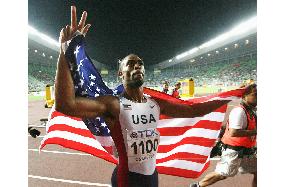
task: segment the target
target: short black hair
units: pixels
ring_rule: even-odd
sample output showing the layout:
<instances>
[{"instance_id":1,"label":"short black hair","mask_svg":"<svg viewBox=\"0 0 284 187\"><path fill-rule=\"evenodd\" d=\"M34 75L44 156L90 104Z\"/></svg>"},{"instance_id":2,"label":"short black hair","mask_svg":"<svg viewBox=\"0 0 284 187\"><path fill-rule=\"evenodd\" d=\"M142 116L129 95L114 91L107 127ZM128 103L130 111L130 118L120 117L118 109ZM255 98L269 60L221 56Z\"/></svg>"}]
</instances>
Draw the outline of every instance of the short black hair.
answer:
<instances>
[{"instance_id":1,"label":"short black hair","mask_svg":"<svg viewBox=\"0 0 284 187\"><path fill-rule=\"evenodd\" d=\"M250 84L250 85L246 87L242 97L243 97L243 98L251 93L252 93L253 90L257 88L257 86L254 82L254 84Z\"/></svg>"},{"instance_id":2,"label":"short black hair","mask_svg":"<svg viewBox=\"0 0 284 187\"><path fill-rule=\"evenodd\" d=\"M181 85L181 84L182 83L178 82L175 84L176 86Z\"/></svg>"},{"instance_id":3,"label":"short black hair","mask_svg":"<svg viewBox=\"0 0 284 187\"><path fill-rule=\"evenodd\" d=\"M133 53L131 53L126 56L121 60L119 58L118 62L119 66L119 71L123 70L122 69L122 64L125 60L127 57L131 56L135 56L139 57L139 56Z\"/></svg>"}]
</instances>

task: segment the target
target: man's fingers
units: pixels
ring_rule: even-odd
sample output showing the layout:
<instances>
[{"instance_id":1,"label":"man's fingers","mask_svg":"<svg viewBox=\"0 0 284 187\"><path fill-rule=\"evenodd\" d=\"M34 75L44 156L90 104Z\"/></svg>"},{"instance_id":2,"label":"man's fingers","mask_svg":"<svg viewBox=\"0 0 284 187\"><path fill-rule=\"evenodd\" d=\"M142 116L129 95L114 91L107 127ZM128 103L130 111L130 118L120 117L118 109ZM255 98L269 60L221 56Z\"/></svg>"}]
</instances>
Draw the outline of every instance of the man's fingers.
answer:
<instances>
[{"instance_id":1,"label":"man's fingers","mask_svg":"<svg viewBox=\"0 0 284 187\"><path fill-rule=\"evenodd\" d=\"M83 28L82 33L84 36L88 31L91 25L92 24L88 24Z\"/></svg>"},{"instance_id":2,"label":"man's fingers","mask_svg":"<svg viewBox=\"0 0 284 187\"><path fill-rule=\"evenodd\" d=\"M68 25L65 27L67 35L66 37L69 38L67 39L71 38L71 30L69 25Z\"/></svg>"},{"instance_id":3,"label":"man's fingers","mask_svg":"<svg viewBox=\"0 0 284 187\"><path fill-rule=\"evenodd\" d=\"M65 42L64 29L63 27L60 32L60 38L59 36L60 43L61 43Z\"/></svg>"},{"instance_id":4,"label":"man's fingers","mask_svg":"<svg viewBox=\"0 0 284 187\"><path fill-rule=\"evenodd\" d=\"M71 26L72 32L75 32L77 29L77 22L76 11L76 7L75 6L71 6Z\"/></svg>"},{"instance_id":5,"label":"man's fingers","mask_svg":"<svg viewBox=\"0 0 284 187\"><path fill-rule=\"evenodd\" d=\"M64 29L63 27L64 37L66 41L68 38L66 26Z\"/></svg>"},{"instance_id":6,"label":"man's fingers","mask_svg":"<svg viewBox=\"0 0 284 187\"><path fill-rule=\"evenodd\" d=\"M64 36L64 28L62 28L60 32L60 36Z\"/></svg>"},{"instance_id":7,"label":"man's fingers","mask_svg":"<svg viewBox=\"0 0 284 187\"><path fill-rule=\"evenodd\" d=\"M85 22L87 17L87 13L85 10L82 14L78 27L78 29L80 32L85 25Z\"/></svg>"}]
</instances>

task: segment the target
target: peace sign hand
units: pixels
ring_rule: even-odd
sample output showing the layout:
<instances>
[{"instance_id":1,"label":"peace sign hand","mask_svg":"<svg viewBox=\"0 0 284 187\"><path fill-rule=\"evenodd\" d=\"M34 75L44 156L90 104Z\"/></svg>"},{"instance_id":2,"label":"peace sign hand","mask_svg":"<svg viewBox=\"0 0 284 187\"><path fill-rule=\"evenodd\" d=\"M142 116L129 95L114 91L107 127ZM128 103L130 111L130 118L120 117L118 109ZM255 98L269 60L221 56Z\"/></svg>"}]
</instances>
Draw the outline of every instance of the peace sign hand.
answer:
<instances>
[{"instance_id":1,"label":"peace sign hand","mask_svg":"<svg viewBox=\"0 0 284 187\"><path fill-rule=\"evenodd\" d=\"M71 26L67 25L64 27L62 29L60 33L59 41L61 44L64 43L72 38L75 32L78 31L82 33L85 36L89 29L91 25L91 24L84 25L87 17L87 13L85 10L82 14L79 24L77 26L76 8L75 6L71 6Z\"/></svg>"}]
</instances>

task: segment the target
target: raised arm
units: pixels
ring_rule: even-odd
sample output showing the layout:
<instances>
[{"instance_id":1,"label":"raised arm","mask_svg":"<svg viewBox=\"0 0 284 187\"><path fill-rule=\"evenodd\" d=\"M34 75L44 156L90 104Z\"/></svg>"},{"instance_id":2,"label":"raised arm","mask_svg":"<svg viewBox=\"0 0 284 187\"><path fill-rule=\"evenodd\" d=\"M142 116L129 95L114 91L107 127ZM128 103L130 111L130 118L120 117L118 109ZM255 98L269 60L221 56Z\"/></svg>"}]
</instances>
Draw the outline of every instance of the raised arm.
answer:
<instances>
[{"instance_id":1,"label":"raised arm","mask_svg":"<svg viewBox=\"0 0 284 187\"><path fill-rule=\"evenodd\" d=\"M113 108L112 105L115 101L115 98L111 96L102 96L95 99L91 99L80 97L75 97L75 93L73 80L71 74L68 64L61 46L59 57L58 60L56 76L55 81L55 107L57 111L64 113L64 114L82 118L91 118L108 115L108 108ZM77 26L76 9L73 5L71 8L71 27L68 25L61 30L59 40L61 44L71 39L75 32L78 30L85 35L87 32L90 26L89 24L85 26L86 16L87 18L87 12L83 12L81 19Z\"/></svg>"},{"instance_id":2,"label":"raised arm","mask_svg":"<svg viewBox=\"0 0 284 187\"><path fill-rule=\"evenodd\" d=\"M159 99L155 99L158 103L161 109L161 113L171 117L182 118L190 118L202 116L211 112L225 104L231 101L228 100L219 100L211 101L204 103L200 103L192 105L194 106L190 106L183 104L175 103Z\"/></svg>"}]
</instances>

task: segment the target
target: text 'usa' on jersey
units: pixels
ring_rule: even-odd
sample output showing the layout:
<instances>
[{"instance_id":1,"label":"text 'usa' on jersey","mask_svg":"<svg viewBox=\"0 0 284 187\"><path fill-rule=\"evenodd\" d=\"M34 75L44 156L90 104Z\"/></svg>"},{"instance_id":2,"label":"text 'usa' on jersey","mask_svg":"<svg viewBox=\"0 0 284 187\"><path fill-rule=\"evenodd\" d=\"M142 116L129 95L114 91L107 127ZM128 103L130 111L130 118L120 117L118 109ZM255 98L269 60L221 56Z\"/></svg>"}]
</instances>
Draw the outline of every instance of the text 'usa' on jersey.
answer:
<instances>
[{"instance_id":1,"label":"text 'usa' on jersey","mask_svg":"<svg viewBox=\"0 0 284 187\"><path fill-rule=\"evenodd\" d=\"M156 166L156 156L158 148L160 141L160 134L157 129L160 113L160 109L157 103L152 99L147 97L147 102L143 103L135 103L125 98L120 98L120 111L119 120L123 137L124 144L127 152L128 161L128 165L129 171L138 173L146 175L152 175L155 170Z\"/></svg>"}]
</instances>

